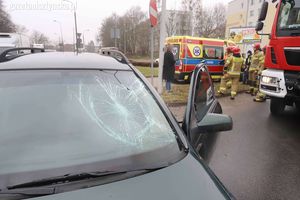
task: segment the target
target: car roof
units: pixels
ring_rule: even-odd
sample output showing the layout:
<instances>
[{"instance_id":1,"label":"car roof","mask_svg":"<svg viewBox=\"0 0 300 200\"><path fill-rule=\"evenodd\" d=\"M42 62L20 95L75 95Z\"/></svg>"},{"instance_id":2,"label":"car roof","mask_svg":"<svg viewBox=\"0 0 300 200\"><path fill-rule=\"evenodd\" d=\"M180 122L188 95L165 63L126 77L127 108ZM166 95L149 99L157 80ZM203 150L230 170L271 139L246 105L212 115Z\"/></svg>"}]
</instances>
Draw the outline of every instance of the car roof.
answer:
<instances>
[{"instance_id":1,"label":"car roof","mask_svg":"<svg viewBox=\"0 0 300 200\"><path fill-rule=\"evenodd\" d=\"M114 58L94 53L86 53L78 54L71 52L49 52L45 53L38 53L25 55L6 62L0 63L0 70L35 69L97 69L118 70L132 70L130 66L126 64L120 62Z\"/></svg>"}]
</instances>

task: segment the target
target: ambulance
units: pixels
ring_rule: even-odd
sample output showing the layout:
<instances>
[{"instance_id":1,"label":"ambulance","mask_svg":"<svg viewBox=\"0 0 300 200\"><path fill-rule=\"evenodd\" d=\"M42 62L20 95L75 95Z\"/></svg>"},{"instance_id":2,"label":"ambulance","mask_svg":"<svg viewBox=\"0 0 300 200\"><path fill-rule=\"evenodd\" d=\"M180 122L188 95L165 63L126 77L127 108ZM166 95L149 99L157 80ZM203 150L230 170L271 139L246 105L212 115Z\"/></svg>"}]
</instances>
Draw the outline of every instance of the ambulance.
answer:
<instances>
[{"instance_id":1,"label":"ambulance","mask_svg":"<svg viewBox=\"0 0 300 200\"><path fill-rule=\"evenodd\" d=\"M226 55L225 54L227 46L235 46L235 42L225 40L204 38L197 37L183 36L174 36L172 37L167 37L165 43L168 44L172 44L173 48L173 53L175 57L176 62L175 75L175 80L179 82L187 82L190 80L191 72L194 70L195 66L202 62L206 63L206 64L213 79L219 79L222 77L225 60Z\"/></svg>"}]
</instances>

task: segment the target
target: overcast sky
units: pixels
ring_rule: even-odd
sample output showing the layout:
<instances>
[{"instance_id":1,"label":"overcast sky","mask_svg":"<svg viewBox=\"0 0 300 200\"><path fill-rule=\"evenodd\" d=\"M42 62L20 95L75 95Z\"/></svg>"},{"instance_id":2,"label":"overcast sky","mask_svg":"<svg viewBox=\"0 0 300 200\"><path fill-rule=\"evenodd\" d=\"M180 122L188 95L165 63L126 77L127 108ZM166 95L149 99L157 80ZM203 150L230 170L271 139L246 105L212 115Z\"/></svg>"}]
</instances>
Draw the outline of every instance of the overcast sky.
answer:
<instances>
[{"instance_id":1,"label":"overcast sky","mask_svg":"<svg viewBox=\"0 0 300 200\"><path fill-rule=\"evenodd\" d=\"M62 0L4 0L4 5L11 16L13 21L16 23L24 26L31 31L33 30L37 30L44 33L53 40L58 41L60 34L59 24L52 21L55 19L62 24L63 36L66 43L72 43L73 39L73 35L74 19L72 9L72 4L67 2L62 2ZM88 29L91 31L85 31L85 37L86 41L95 40L95 37L103 19L109 16L114 12L120 15L124 14L131 6L140 6L144 11L148 11L149 0L69 0L76 5L77 16L78 20L78 33ZM167 9L179 8L181 0L167 0ZM203 0L205 5L209 5L210 6L217 2L227 2L230 0Z\"/></svg>"}]
</instances>

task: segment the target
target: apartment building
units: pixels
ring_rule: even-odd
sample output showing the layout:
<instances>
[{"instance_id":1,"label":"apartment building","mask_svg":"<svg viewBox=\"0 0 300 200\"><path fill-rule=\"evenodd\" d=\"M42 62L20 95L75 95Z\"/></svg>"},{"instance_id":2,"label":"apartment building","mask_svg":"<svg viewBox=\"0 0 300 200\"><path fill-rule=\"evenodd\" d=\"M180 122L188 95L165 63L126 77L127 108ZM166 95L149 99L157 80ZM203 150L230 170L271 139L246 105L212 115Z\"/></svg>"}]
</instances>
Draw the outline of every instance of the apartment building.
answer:
<instances>
[{"instance_id":1,"label":"apartment building","mask_svg":"<svg viewBox=\"0 0 300 200\"><path fill-rule=\"evenodd\" d=\"M253 40L249 39L241 42L237 42L241 49L245 52L248 50L252 49L252 44L256 42L261 42L262 46L267 44L269 41L266 36L261 37L255 34L253 30L255 28L258 17L260 13L261 7L264 1L265 0L233 0L228 3L227 19L226 28L226 37L230 39L232 32L231 30L238 30L245 32L253 32ZM268 13L263 32L266 33L270 33L272 27L275 14L275 4L271 4L271 0L266 0L270 2L269 7Z\"/></svg>"}]
</instances>

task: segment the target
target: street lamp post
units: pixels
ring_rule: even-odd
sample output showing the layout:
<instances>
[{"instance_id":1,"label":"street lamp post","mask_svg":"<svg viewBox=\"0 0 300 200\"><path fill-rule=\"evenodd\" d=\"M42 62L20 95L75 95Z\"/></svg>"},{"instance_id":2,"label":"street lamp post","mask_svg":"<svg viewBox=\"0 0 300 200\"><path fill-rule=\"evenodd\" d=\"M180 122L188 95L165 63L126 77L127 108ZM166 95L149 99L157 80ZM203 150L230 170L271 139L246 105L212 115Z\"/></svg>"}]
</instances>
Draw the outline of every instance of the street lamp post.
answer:
<instances>
[{"instance_id":1,"label":"street lamp post","mask_svg":"<svg viewBox=\"0 0 300 200\"><path fill-rule=\"evenodd\" d=\"M76 51L78 55L79 52L79 48L78 37L77 20L77 16L75 7L73 2L68 0L64 0L62 1L68 2L72 4L74 9L74 16L75 30L76 47Z\"/></svg>"},{"instance_id":2,"label":"street lamp post","mask_svg":"<svg viewBox=\"0 0 300 200\"><path fill-rule=\"evenodd\" d=\"M166 35L166 25L165 27L166 21L166 0L162 0L161 14L160 23L160 39L159 62L159 71L158 86L158 90L159 94L162 94L163 89L162 85L163 83L162 79L163 71L164 51L164 46Z\"/></svg>"},{"instance_id":3,"label":"street lamp post","mask_svg":"<svg viewBox=\"0 0 300 200\"><path fill-rule=\"evenodd\" d=\"M58 49L57 46L59 46L61 38L60 38L59 34L55 32L55 33L52 34L56 37L54 38L58 37L58 43L56 47L55 46L56 51Z\"/></svg>"},{"instance_id":4,"label":"street lamp post","mask_svg":"<svg viewBox=\"0 0 300 200\"><path fill-rule=\"evenodd\" d=\"M64 52L64 43L63 34L61 22L57 21L58 20L53 20L53 22L55 22L59 24L61 37L62 49Z\"/></svg>"}]
</instances>

